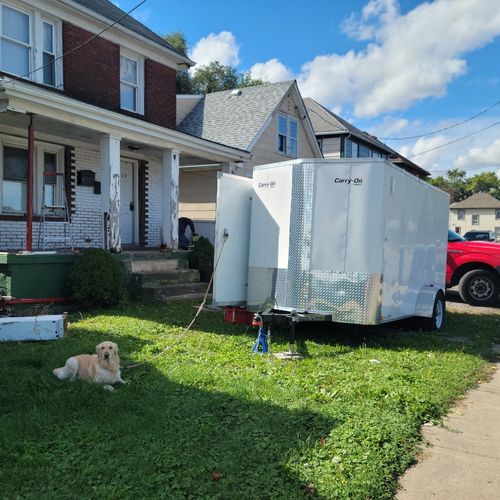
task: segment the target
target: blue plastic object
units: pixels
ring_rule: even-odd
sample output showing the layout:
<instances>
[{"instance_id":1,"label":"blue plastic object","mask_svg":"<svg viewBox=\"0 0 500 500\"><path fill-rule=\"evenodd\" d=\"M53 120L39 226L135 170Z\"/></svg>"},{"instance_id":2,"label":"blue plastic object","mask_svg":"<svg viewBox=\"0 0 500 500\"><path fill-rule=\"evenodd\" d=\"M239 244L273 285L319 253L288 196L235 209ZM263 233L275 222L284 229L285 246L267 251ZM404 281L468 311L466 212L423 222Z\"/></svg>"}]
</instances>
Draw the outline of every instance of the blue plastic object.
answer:
<instances>
[{"instance_id":1,"label":"blue plastic object","mask_svg":"<svg viewBox=\"0 0 500 500\"><path fill-rule=\"evenodd\" d=\"M253 354L254 353L267 353L268 349L266 337L268 332L267 327L263 326L262 325L259 329L258 333L258 337L252 349Z\"/></svg>"}]
</instances>

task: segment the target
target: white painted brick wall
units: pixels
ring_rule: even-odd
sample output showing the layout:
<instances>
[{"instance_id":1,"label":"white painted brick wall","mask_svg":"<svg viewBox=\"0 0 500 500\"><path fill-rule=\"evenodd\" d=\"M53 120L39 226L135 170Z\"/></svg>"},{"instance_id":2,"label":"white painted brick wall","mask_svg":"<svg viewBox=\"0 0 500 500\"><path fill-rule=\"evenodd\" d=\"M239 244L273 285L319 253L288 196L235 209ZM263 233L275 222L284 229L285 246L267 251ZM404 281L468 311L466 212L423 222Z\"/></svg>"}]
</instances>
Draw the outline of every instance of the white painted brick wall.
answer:
<instances>
[{"instance_id":1,"label":"white painted brick wall","mask_svg":"<svg viewBox=\"0 0 500 500\"><path fill-rule=\"evenodd\" d=\"M71 228L74 243L77 248L102 247L103 218L101 211L101 195L95 195L92 187L80 186L75 186L76 192ZM149 189L148 200L149 215L148 220L148 247L158 247L161 243L161 231L163 206L162 193L162 172L160 160L149 159L149 168L148 185ZM25 248L26 226L25 221L0 221L0 250L20 250ZM95 172L97 181L101 181L100 153L97 144L95 148L83 145L75 147L75 160L76 170L91 170ZM51 223L46 225L46 230L50 236L62 237L64 229L64 224ZM38 248L38 233L40 225L38 222L33 222L33 248ZM48 249L60 248L64 245L59 243L46 244Z\"/></svg>"}]
</instances>

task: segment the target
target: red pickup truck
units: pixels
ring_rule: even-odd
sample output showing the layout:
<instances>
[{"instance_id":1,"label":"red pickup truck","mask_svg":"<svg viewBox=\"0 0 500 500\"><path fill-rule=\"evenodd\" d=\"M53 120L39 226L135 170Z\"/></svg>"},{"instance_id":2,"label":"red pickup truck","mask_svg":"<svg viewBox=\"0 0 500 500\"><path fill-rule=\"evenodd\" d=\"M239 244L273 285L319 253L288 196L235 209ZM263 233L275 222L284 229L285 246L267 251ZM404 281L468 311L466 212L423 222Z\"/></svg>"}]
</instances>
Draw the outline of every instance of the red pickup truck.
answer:
<instances>
[{"instance_id":1,"label":"red pickup truck","mask_svg":"<svg viewBox=\"0 0 500 500\"><path fill-rule=\"evenodd\" d=\"M446 287L458 286L461 298L470 305L499 305L500 285L500 243L481 241L467 241L462 237L452 231L448 231L448 244L446 274Z\"/></svg>"}]
</instances>

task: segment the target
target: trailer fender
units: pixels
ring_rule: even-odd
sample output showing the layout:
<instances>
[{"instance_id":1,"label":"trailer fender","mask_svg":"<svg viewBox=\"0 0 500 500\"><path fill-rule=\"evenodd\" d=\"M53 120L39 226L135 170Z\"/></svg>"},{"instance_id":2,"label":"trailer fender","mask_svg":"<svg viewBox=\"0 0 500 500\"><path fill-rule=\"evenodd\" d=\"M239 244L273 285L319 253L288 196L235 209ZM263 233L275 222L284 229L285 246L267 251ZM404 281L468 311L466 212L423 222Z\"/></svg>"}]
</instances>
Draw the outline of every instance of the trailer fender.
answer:
<instances>
[{"instance_id":1,"label":"trailer fender","mask_svg":"<svg viewBox=\"0 0 500 500\"><path fill-rule=\"evenodd\" d=\"M429 318L433 316L434 308L435 301L436 297L440 292L444 294L444 291L431 285L425 285L420 290L417 298L415 314L416 316Z\"/></svg>"}]
</instances>

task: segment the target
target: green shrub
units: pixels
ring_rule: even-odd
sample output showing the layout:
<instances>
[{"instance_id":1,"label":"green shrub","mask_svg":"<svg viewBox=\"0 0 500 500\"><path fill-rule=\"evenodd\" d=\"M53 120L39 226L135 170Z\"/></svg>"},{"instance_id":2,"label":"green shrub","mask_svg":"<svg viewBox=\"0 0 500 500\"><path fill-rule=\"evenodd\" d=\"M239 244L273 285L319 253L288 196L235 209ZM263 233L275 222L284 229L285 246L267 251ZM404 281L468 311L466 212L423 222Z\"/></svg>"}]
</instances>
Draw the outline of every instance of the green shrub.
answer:
<instances>
[{"instance_id":1,"label":"green shrub","mask_svg":"<svg viewBox=\"0 0 500 500\"><path fill-rule=\"evenodd\" d=\"M201 279L204 283L210 280L213 270L214 262L214 248L211 242L206 237L199 237L194 243L192 252L189 261L190 267L199 270Z\"/></svg>"},{"instance_id":2,"label":"green shrub","mask_svg":"<svg viewBox=\"0 0 500 500\"><path fill-rule=\"evenodd\" d=\"M92 249L84 253L71 268L69 274L69 285L72 292L72 299L76 302L87 307L91 306L110 307L118 304L125 296L125 288L124 275L119 263L112 257L110 253L100 249Z\"/></svg>"}]
</instances>

